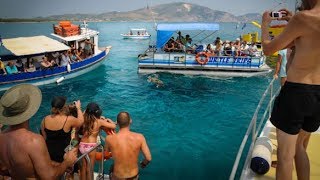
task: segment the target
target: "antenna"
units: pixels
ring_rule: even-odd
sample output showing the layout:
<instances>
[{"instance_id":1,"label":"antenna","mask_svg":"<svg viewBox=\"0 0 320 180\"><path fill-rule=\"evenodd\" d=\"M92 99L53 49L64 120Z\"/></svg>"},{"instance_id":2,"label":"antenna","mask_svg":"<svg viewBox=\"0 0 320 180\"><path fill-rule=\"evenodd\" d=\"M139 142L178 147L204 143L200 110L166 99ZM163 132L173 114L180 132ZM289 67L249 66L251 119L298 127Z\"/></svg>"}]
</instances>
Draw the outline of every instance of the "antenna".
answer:
<instances>
[{"instance_id":1,"label":"antenna","mask_svg":"<svg viewBox=\"0 0 320 180\"><path fill-rule=\"evenodd\" d=\"M148 0L146 0L147 5L147 9L150 10L151 15L153 19L154 25L154 29L156 29L157 25L154 15L154 14L151 7L149 5Z\"/></svg>"}]
</instances>

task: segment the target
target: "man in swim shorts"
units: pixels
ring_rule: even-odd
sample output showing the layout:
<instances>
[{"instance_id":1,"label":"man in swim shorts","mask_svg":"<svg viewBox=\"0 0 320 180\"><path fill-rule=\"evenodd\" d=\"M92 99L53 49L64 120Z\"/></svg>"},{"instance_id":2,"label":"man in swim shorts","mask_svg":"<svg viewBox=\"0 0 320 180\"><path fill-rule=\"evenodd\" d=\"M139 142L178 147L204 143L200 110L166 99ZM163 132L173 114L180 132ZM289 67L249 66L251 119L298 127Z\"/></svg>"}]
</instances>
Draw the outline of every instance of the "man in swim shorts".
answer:
<instances>
[{"instance_id":1,"label":"man in swim shorts","mask_svg":"<svg viewBox=\"0 0 320 180\"><path fill-rule=\"evenodd\" d=\"M117 123L120 128L119 132L116 134L106 136L106 151L109 152L111 151L114 162L114 166L111 170L110 177L111 175L111 180L135 180L139 179L139 175L138 158L141 150L144 156L144 160L140 164L141 168L145 168L151 160L151 154L146 141L145 137L141 134L130 131L130 125L132 121L128 112L120 112L117 117Z\"/></svg>"},{"instance_id":2,"label":"man in swim shorts","mask_svg":"<svg viewBox=\"0 0 320 180\"><path fill-rule=\"evenodd\" d=\"M8 128L0 134L0 176L9 176L13 179L46 179L50 180L57 179L65 172L68 167L72 167L77 158L76 154L77 150L75 149L65 154L65 160L60 164L54 166L50 158L46 144L42 136L34 133L29 130L29 120L37 111L41 103L42 95L40 89L32 85L26 84L21 84L13 87L7 90L0 100L0 123L8 126Z\"/></svg>"},{"instance_id":3,"label":"man in swim shorts","mask_svg":"<svg viewBox=\"0 0 320 180\"><path fill-rule=\"evenodd\" d=\"M269 40L268 28L272 20L270 16L270 12L264 12L262 22L262 42L263 50L266 55L270 55L275 52L293 45L295 46L295 54L287 72L287 80L275 101L272 115L270 120L277 128L277 141L278 141L276 178L281 180L292 179L293 162L294 158L297 172L298 179L310 179L310 167L305 144L311 133L316 131L320 125L320 48L319 44L320 38L319 28L320 24L320 0L302 0L303 11L296 14L291 18L283 32L272 40Z\"/></svg>"}]
</instances>

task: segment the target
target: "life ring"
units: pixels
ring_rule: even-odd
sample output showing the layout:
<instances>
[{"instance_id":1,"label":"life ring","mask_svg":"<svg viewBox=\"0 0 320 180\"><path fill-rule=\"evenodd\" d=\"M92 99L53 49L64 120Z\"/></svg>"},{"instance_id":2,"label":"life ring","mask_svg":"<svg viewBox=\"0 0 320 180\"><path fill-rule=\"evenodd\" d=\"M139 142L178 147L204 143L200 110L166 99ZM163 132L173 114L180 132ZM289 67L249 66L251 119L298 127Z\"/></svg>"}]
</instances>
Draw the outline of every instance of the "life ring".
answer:
<instances>
[{"instance_id":1,"label":"life ring","mask_svg":"<svg viewBox=\"0 0 320 180\"><path fill-rule=\"evenodd\" d=\"M202 65L204 65L208 62L209 58L209 55L205 52L201 52L197 53L195 58L198 63ZM202 56L205 56L205 58L202 58Z\"/></svg>"},{"instance_id":2,"label":"life ring","mask_svg":"<svg viewBox=\"0 0 320 180\"><path fill-rule=\"evenodd\" d=\"M107 160L111 158L112 157L112 153L107 151L104 151L104 153L102 152L96 152L95 154L95 158L97 161L101 161L103 157L105 161L106 160Z\"/></svg>"}]
</instances>

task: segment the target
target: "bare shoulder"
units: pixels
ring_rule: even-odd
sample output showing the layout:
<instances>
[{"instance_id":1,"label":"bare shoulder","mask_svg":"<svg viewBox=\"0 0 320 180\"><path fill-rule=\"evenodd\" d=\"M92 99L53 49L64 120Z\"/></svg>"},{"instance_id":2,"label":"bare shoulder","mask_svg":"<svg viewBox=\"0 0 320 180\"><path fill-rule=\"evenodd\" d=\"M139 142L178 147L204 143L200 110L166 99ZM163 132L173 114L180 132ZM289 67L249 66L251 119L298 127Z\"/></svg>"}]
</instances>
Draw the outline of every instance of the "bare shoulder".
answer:
<instances>
[{"instance_id":1,"label":"bare shoulder","mask_svg":"<svg viewBox=\"0 0 320 180\"><path fill-rule=\"evenodd\" d=\"M132 132L134 137L137 138L137 139L142 141L146 139L145 138L143 134L139 133Z\"/></svg>"},{"instance_id":2,"label":"bare shoulder","mask_svg":"<svg viewBox=\"0 0 320 180\"><path fill-rule=\"evenodd\" d=\"M24 139L23 141L29 143L29 145L31 145L36 146L45 144L45 142L43 136L39 135L41 134L36 134L32 132L28 132L28 134L25 134L27 135L23 137L28 139Z\"/></svg>"},{"instance_id":3,"label":"bare shoulder","mask_svg":"<svg viewBox=\"0 0 320 180\"><path fill-rule=\"evenodd\" d=\"M320 17L319 12L317 12L313 10L307 10L299 12L294 16L293 15L292 21L293 19L296 23L316 23L315 20L320 20ZM303 24L299 24L301 25Z\"/></svg>"}]
</instances>

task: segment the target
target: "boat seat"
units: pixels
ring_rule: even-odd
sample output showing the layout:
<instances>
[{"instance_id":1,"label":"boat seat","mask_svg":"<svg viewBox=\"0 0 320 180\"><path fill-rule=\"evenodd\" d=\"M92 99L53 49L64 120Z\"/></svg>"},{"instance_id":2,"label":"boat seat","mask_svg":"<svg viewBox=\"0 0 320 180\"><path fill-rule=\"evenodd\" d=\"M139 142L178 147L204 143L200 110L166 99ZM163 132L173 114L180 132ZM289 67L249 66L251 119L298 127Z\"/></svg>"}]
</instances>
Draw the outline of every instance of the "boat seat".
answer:
<instances>
[{"instance_id":1,"label":"boat seat","mask_svg":"<svg viewBox=\"0 0 320 180\"><path fill-rule=\"evenodd\" d=\"M204 46L203 45L199 45L199 47L198 45L195 51L195 53L198 53L203 51L204 50Z\"/></svg>"}]
</instances>

